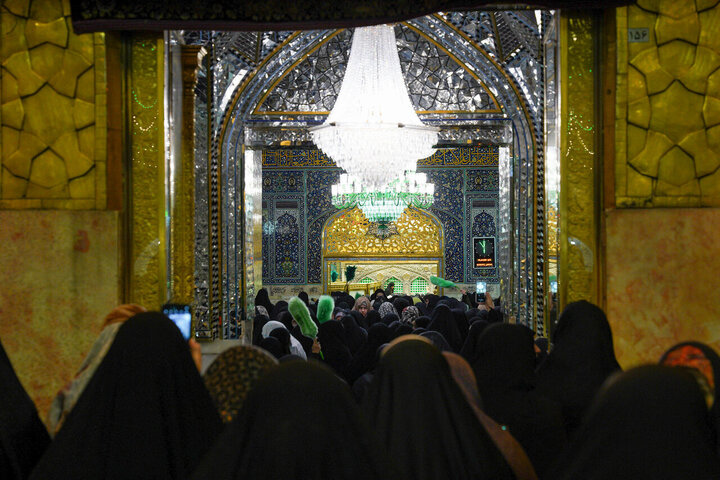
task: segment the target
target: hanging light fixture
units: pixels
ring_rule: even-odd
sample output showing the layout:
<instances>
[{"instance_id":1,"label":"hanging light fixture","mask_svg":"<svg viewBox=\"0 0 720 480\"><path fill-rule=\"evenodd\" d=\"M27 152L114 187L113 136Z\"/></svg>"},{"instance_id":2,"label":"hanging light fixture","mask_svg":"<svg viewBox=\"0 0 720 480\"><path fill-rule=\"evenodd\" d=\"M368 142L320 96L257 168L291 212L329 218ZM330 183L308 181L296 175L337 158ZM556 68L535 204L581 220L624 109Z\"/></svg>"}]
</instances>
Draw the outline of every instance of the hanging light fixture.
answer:
<instances>
[{"instance_id":1,"label":"hanging light fixture","mask_svg":"<svg viewBox=\"0 0 720 480\"><path fill-rule=\"evenodd\" d=\"M358 182L347 174L341 174L339 183L331 187L333 205L339 209L358 207L370 222L386 225L397 220L407 207L428 208L432 205L434 196L434 185L427 182L426 175L422 173L407 171L400 177L393 180L381 190L371 191L362 189Z\"/></svg>"},{"instance_id":2,"label":"hanging light fixture","mask_svg":"<svg viewBox=\"0 0 720 480\"><path fill-rule=\"evenodd\" d=\"M420 121L409 98L402 74L393 27L386 25L355 28L347 67L340 91L335 104L324 124L310 129L316 145L365 188L371 190L380 190L396 176L388 172L416 171L416 161L434 154L433 146L437 143L438 128L426 126Z\"/></svg>"}]
</instances>

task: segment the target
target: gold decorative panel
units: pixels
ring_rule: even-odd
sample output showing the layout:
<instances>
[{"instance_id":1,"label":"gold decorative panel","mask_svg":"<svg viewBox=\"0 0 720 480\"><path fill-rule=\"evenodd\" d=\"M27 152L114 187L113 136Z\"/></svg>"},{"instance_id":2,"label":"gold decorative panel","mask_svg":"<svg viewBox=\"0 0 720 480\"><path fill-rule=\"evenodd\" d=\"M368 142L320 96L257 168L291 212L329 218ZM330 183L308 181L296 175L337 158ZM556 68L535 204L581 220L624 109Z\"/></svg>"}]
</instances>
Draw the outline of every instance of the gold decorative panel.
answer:
<instances>
[{"instance_id":1,"label":"gold decorative panel","mask_svg":"<svg viewBox=\"0 0 720 480\"><path fill-rule=\"evenodd\" d=\"M328 222L323 234L324 257L443 257L443 243L442 230L438 221L430 215L418 209L408 208L395 223L398 233L384 239L368 234L370 223L358 208L345 210Z\"/></svg>"},{"instance_id":2,"label":"gold decorative panel","mask_svg":"<svg viewBox=\"0 0 720 480\"><path fill-rule=\"evenodd\" d=\"M0 160L0 208L106 209L107 109L105 54L105 38L103 33L77 35L72 32L68 0L5 1L0 13L2 38L0 53L2 94L1 125L2 156Z\"/></svg>"},{"instance_id":3,"label":"gold decorative panel","mask_svg":"<svg viewBox=\"0 0 720 480\"><path fill-rule=\"evenodd\" d=\"M425 280L427 291L422 293L435 291L436 287L430 281L430 276L442 276L440 260L407 260L399 259L371 260L354 258L341 260L327 260L325 267L325 286L331 290L344 290L345 284L343 279L345 268L351 265L356 267L355 279L350 285L350 294L366 286L369 294L386 283L390 279L395 279L395 294L401 293L412 295L411 288L412 282L418 279ZM331 277L333 266L336 271L341 273L340 277L334 284Z\"/></svg>"},{"instance_id":4,"label":"gold decorative panel","mask_svg":"<svg viewBox=\"0 0 720 480\"><path fill-rule=\"evenodd\" d=\"M129 200L129 273L129 300L150 308L159 308L167 296L165 252L166 248L165 215L164 121L163 96L163 41L160 36L149 34L134 34L126 46L128 53L126 96L130 135L128 148L130 185Z\"/></svg>"},{"instance_id":5,"label":"gold decorative panel","mask_svg":"<svg viewBox=\"0 0 720 480\"><path fill-rule=\"evenodd\" d=\"M183 45L181 49L182 75L182 107L181 152L178 171L175 171L170 228L171 232L170 257L171 279L171 297L173 301L192 304L194 297L195 237L195 124L194 89L197 81L200 47L193 45Z\"/></svg>"},{"instance_id":6,"label":"gold decorative panel","mask_svg":"<svg viewBox=\"0 0 720 480\"><path fill-rule=\"evenodd\" d=\"M594 178L599 174L596 164L595 151L595 110L594 99L595 85L593 68L595 59L594 32L594 18L587 14L561 16L562 111L561 116L562 127L561 150L560 245L559 283L560 307L570 302L584 299L598 304L599 267L598 256L598 229L599 221L596 207L599 203L599 192Z\"/></svg>"},{"instance_id":7,"label":"gold decorative panel","mask_svg":"<svg viewBox=\"0 0 720 480\"><path fill-rule=\"evenodd\" d=\"M617 81L615 190L617 207L720 206L720 69L720 1L697 2L690 0L663 1L657 0L639 0L637 5L617 9L618 72ZM629 41L629 29L647 29L648 35L640 41Z\"/></svg>"}]
</instances>

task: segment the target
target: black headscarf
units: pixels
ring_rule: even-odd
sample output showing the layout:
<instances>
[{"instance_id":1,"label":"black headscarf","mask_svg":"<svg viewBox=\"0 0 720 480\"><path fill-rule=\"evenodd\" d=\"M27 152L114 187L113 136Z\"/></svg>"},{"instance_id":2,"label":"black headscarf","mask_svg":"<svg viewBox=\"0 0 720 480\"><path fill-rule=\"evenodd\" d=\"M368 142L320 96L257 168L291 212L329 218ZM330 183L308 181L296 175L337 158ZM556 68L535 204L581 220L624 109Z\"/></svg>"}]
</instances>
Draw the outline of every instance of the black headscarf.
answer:
<instances>
[{"instance_id":1,"label":"black headscarf","mask_svg":"<svg viewBox=\"0 0 720 480\"><path fill-rule=\"evenodd\" d=\"M428 301L427 305L428 313L432 313L433 310L439 301L440 301L440 297L436 295L432 294L428 294L423 298Z\"/></svg>"},{"instance_id":2,"label":"black headscarf","mask_svg":"<svg viewBox=\"0 0 720 480\"><path fill-rule=\"evenodd\" d=\"M388 313L382 318L382 322L389 326L394 322L400 322L400 320L399 316L394 313Z\"/></svg>"},{"instance_id":3,"label":"black headscarf","mask_svg":"<svg viewBox=\"0 0 720 480\"><path fill-rule=\"evenodd\" d=\"M337 374L344 378L347 373L348 366L352 359L352 355L345 341L346 335L342 323L332 320L323 323L319 325L318 334L318 340L321 346L323 361L329 365Z\"/></svg>"},{"instance_id":4,"label":"black headscarf","mask_svg":"<svg viewBox=\"0 0 720 480\"><path fill-rule=\"evenodd\" d=\"M379 362L376 373L363 402L363 409L380 436L381 445L397 463L405 477L419 480L442 479L464 480L503 479L515 479L514 475L502 455L480 423L475 413L452 376L447 362L438 349L424 341L411 339L400 342L386 350Z\"/></svg>"},{"instance_id":5,"label":"black headscarf","mask_svg":"<svg viewBox=\"0 0 720 480\"><path fill-rule=\"evenodd\" d=\"M270 354L278 360L287 354L283 348L281 341L274 337L268 337L263 339L259 342L258 346Z\"/></svg>"},{"instance_id":6,"label":"black headscarf","mask_svg":"<svg viewBox=\"0 0 720 480\"><path fill-rule=\"evenodd\" d=\"M395 474L376 445L347 387L326 368L311 362L292 361L278 366L258 381L248 396L238 416L223 433L194 475L197 480L261 479L265 480L378 479L395 478Z\"/></svg>"},{"instance_id":7,"label":"black headscarf","mask_svg":"<svg viewBox=\"0 0 720 480\"><path fill-rule=\"evenodd\" d=\"M451 347L445 338L439 331L429 330L421 333L419 335L431 341L436 348L443 352L453 352Z\"/></svg>"},{"instance_id":8,"label":"black headscarf","mask_svg":"<svg viewBox=\"0 0 720 480\"><path fill-rule=\"evenodd\" d=\"M267 311L269 315L273 316L274 306L270 300L268 292L266 288L261 288L256 295L255 300L255 305L263 306Z\"/></svg>"},{"instance_id":9,"label":"black headscarf","mask_svg":"<svg viewBox=\"0 0 720 480\"><path fill-rule=\"evenodd\" d=\"M283 356L291 354L290 347L290 343L291 341L290 336L290 332L285 328L278 327L272 330L269 334L269 336L278 339L281 345L283 353Z\"/></svg>"},{"instance_id":10,"label":"black headscarf","mask_svg":"<svg viewBox=\"0 0 720 480\"><path fill-rule=\"evenodd\" d=\"M402 296L397 296L392 299L392 303L395 308L395 309L399 315L401 315L404 309L412 304L408 301L406 297Z\"/></svg>"},{"instance_id":11,"label":"black headscarf","mask_svg":"<svg viewBox=\"0 0 720 480\"><path fill-rule=\"evenodd\" d=\"M698 384L692 375L682 369L658 366L642 366L612 377L599 393L573 442L560 459L555 473L547 477L559 480L572 479L597 480L614 479L643 480L720 479L720 463L713 443L706 404Z\"/></svg>"},{"instance_id":12,"label":"black headscarf","mask_svg":"<svg viewBox=\"0 0 720 480\"><path fill-rule=\"evenodd\" d=\"M457 326L455 316L447 305L439 304L433 311L430 323L427 328L427 330L440 332L452 348L453 352L459 352L463 344L463 339Z\"/></svg>"},{"instance_id":13,"label":"black headscarf","mask_svg":"<svg viewBox=\"0 0 720 480\"><path fill-rule=\"evenodd\" d=\"M487 321L479 320L474 322L470 325L468 335L459 354L467 360L470 365L474 364L477 358L478 352L478 344L479 338L488 325Z\"/></svg>"},{"instance_id":14,"label":"black headscarf","mask_svg":"<svg viewBox=\"0 0 720 480\"><path fill-rule=\"evenodd\" d=\"M393 337L393 332L384 323L375 323L368 331L368 335L367 340L353 358L347 369L347 379L348 383L352 384L365 373L372 371L377 363L377 352L380 346L391 341Z\"/></svg>"},{"instance_id":15,"label":"black headscarf","mask_svg":"<svg viewBox=\"0 0 720 480\"><path fill-rule=\"evenodd\" d=\"M50 443L50 438L46 429L38 417L37 409L20 382L1 343L0 346L0 478L10 480L19 480L28 478L31 471Z\"/></svg>"},{"instance_id":16,"label":"black headscarf","mask_svg":"<svg viewBox=\"0 0 720 480\"><path fill-rule=\"evenodd\" d=\"M313 338L307 336L302 333L302 330L299 325L296 324L290 332L293 337L299 341L302 346L307 358L311 358L312 354L312 347L314 343Z\"/></svg>"},{"instance_id":17,"label":"black headscarf","mask_svg":"<svg viewBox=\"0 0 720 480\"><path fill-rule=\"evenodd\" d=\"M253 321L253 330L252 334L253 338L252 344L258 346L263 337L262 334L262 329L265 324L270 320L267 316L263 315L256 315Z\"/></svg>"},{"instance_id":18,"label":"black headscarf","mask_svg":"<svg viewBox=\"0 0 720 480\"><path fill-rule=\"evenodd\" d=\"M469 329L469 322L465 315L464 310L458 308L454 308L451 310L455 318L455 322L457 326L461 336L463 344L468 335Z\"/></svg>"},{"instance_id":19,"label":"black headscarf","mask_svg":"<svg viewBox=\"0 0 720 480\"><path fill-rule=\"evenodd\" d=\"M429 317L424 315L421 315L415 319L415 327L418 328L426 328L426 330L429 325L431 321Z\"/></svg>"},{"instance_id":20,"label":"black headscarf","mask_svg":"<svg viewBox=\"0 0 720 480\"><path fill-rule=\"evenodd\" d=\"M365 318L367 322L368 328L372 327L375 323L382 323L382 319L381 319L378 311L373 309L368 311Z\"/></svg>"},{"instance_id":21,"label":"black headscarf","mask_svg":"<svg viewBox=\"0 0 720 480\"><path fill-rule=\"evenodd\" d=\"M353 316L354 319L358 326L366 330L369 328L368 321L366 317L361 314L358 310L352 310L348 312L348 313Z\"/></svg>"},{"instance_id":22,"label":"black headscarf","mask_svg":"<svg viewBox=\"0 0 720 480\"><path fill-rule=\"evenodd\" d=\"M274 307L272 312L269 311L271 319L272 320L278 320L278 318L281 312L289 310L288 309L288 303L285 301L281 300L276 303Z\"/></svg>"},{"instance_id":23,"label":"black headscarf","mask_svg":"<svg viewBox=\"0 0 720 480\"><path fill-rule=\"evenodd\" d=\"M404 335L411 334L413 329L409 324L401 322L396 322L396 326L395 324L393 328L394 330L396 338L397 337Z\"/></svg>"},{"instance_id":24,"label":"black headscarf","mask_svg":"<svg viewBox=\"0 0 720 480\"><path fill-rule=\"evenodd\" d=\"M470 308L464 312L464 314L470 325L479 314L480 310L476 308Z\"/></svg>"},{"instance_id":25,"label":"black headscarf","mask_svg":"<svg viewBox=\"0 0 720 480\"><path fill-rule=\"evenodd\" d=\"M548 355L549 345L549 339L546 337L537 337L534 342L540 351L540 353L536 352L536 365L540 365L545 359Z\"/></svg>"},{"instance_id":26,"label":"black headscarf","mask_svg":"<svg viewBox=\"0 0 720 480\"><path fill-rule=\"evenodd\" d=\"M497 422L508 427L510 432L524 448L541 479L565 444L566 438L561 408L558 404L538 395L534 390L535 380L535 358L533 338L533 332L525 326L509 324L494 324L487 327L479 337L477 345L478 351L473 366L485 412Z\"/></svg>"},{"instance_id":27,"label":"black headscarf","mask_svg":"<svg viewBox=\"0 0 720 480\"><path fill-rule=\"evenodd\" d=\"M660 361L660 365L691 367L702 373L707 381L707 389L714 387L712 391L713 402L710 413L714 428L718 448L720 451L720 357L711 347L699 342L683 342L670 348L662 357Z\"/></svg>"},{"instance_id":28,"label":"black headscarf","mask_svg":"<svg viewBox=\"0 0 720 480\"><path fill-rule=\"evenodd\" d=\"M568 305L560 316L553 341L554 347L544 362L537 369L537 392L561 404L565 421L566 431L570 434L578 427L582 416L605 379L611 374L621 369L615 357L611 330L605 315L601 309L586 301L578 301Z\"/></svg>"},{"instance_id":29,"label":"black headscarf","mask_svg":"<svg viewBox=\"0 0 720 480\"><path fill-rule=\"evenodd\" d=\"M344 328L346 339L346 344L353 355L360 349L365 342L367 337L367 332L357 324L354 315L348 314L342 316L340 320Z\"/></svg>"},{"instance_id":30,"label":"black headscarf","mask_svg":"<svg viewBox=\"0 0 720 480\"><path fill-rule=\"evenodd\" d=\"M186 479L222 429L222 423L191 357L188 345L173 322L158 312L148 312L136 315L121 326L108 352L31 477L38 480L77 478L88 479Z\"/></svg>"},{"instance_id":31,"label":"black headscarf","mask_svg":"<svg viewBox=\"0 0 720 480\"><path fill-rule=\"evenodd\" d=\"M298 298L299 298L307 305L305 306L309 305L309 297L307 293L303 291L302 291L298 294Z\"/></svg>"},{"instance_id":32,"label":"black headscarf","mask_svg":"<svg viewBox=\"0 0 720 480\"><path fill-rule=\"evenodd\" d=\"M277 316L276 320L283 324L289 332L293 327L292 323L293 319L292 314L288 310L284 310L279 312Z\"/></svg>"}]
</instances>

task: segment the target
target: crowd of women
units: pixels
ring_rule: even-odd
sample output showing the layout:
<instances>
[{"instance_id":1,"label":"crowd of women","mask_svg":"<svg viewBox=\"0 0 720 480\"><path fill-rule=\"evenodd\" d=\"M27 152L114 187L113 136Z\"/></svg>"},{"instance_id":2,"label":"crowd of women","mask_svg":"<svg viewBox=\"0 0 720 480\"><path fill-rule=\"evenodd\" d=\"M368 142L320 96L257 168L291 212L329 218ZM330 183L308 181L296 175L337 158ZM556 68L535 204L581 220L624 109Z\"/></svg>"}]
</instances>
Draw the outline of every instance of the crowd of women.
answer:
<instances>
[{"instance_id":1,"label":"crowd of women","mask_svg":"<svg viewBox=\"0 0 720 480\"><path fill-rule=\"evenodd\" d=\"M490 298L482 305L467 305L451 298L430 295L418 302L400 295L388 299L381 290L369 298L340 294L310 302L306 294L273 304L264 289L257 295L252 345L237 346L224 352L200 375L196 344L188 345L174 324L162 314L126 304L109 314L103 331L73 380L59 393L44 424L0 347L0 479L307 479L720 479L720 406L715 401L720 357L706 345L689 341L672 347L657 363L621 371L614 354L611 329L601 309L585 301L569 304L558 319L549 353L546 341L524 326L507 323Z\"/></svg>"}]
</instances>

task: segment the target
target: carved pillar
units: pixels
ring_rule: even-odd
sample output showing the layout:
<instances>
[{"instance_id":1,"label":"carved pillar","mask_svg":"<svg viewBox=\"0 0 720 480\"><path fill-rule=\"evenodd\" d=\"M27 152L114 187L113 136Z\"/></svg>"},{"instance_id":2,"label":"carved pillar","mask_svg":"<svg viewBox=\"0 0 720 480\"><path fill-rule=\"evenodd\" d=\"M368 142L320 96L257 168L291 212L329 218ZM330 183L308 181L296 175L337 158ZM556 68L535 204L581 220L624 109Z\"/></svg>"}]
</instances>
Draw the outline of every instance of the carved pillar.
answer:
<instances>
[{"instance_id":1,"label":"carved pillar","mask_svg":"<svg viewBox=\"0 0 720 480\"><path fill-rule=\"evenodd\" d=\"M559 244L560 253L559 278L560 310L569 302L584 299L597 304L600 300L599 291L601 275L601 265L599 261L599 211L601 204L600 180L601 176L599 144L596 140L596 69L595 19L590 14L580 13L561 17L561 151L560 239Z\"/></svg>"},{"instance_id":2,"label":"carved pillar","mask_svg":"<svg viewBox=\"0 0 720 480\"><path fill-rule=\"evenodd\" d=\"M194 102L195 98L194 90L197 79L198 60L201 46L183 45L181 49L182 109L180 157L172 181L174 187L170 190L172 197L172 206L170 226L171 249L170 260L171 276L171 294L174 301L182 303L192 303L194 296L194 226L195 196L195 178L194 174L195 156L194 140L195 132Z\"/></svg>"},{"instance_id":3,"label":"carved pillar","mask_svg":"<svg viewBox=\"0 0 720 480\"><path fill-rule=\"evenodd\" d=\"M127 69L125 90L127 127L126 146L127 217L125 221L128 257L126 264L128 285L127 294L129 301L143 305L149 309L157 309L166 300L166 261L165 211L164 120L164 71L163 54L164 46L161 34L143 34L132 34L126 43Z\"/></svg>"}]
</instances>

